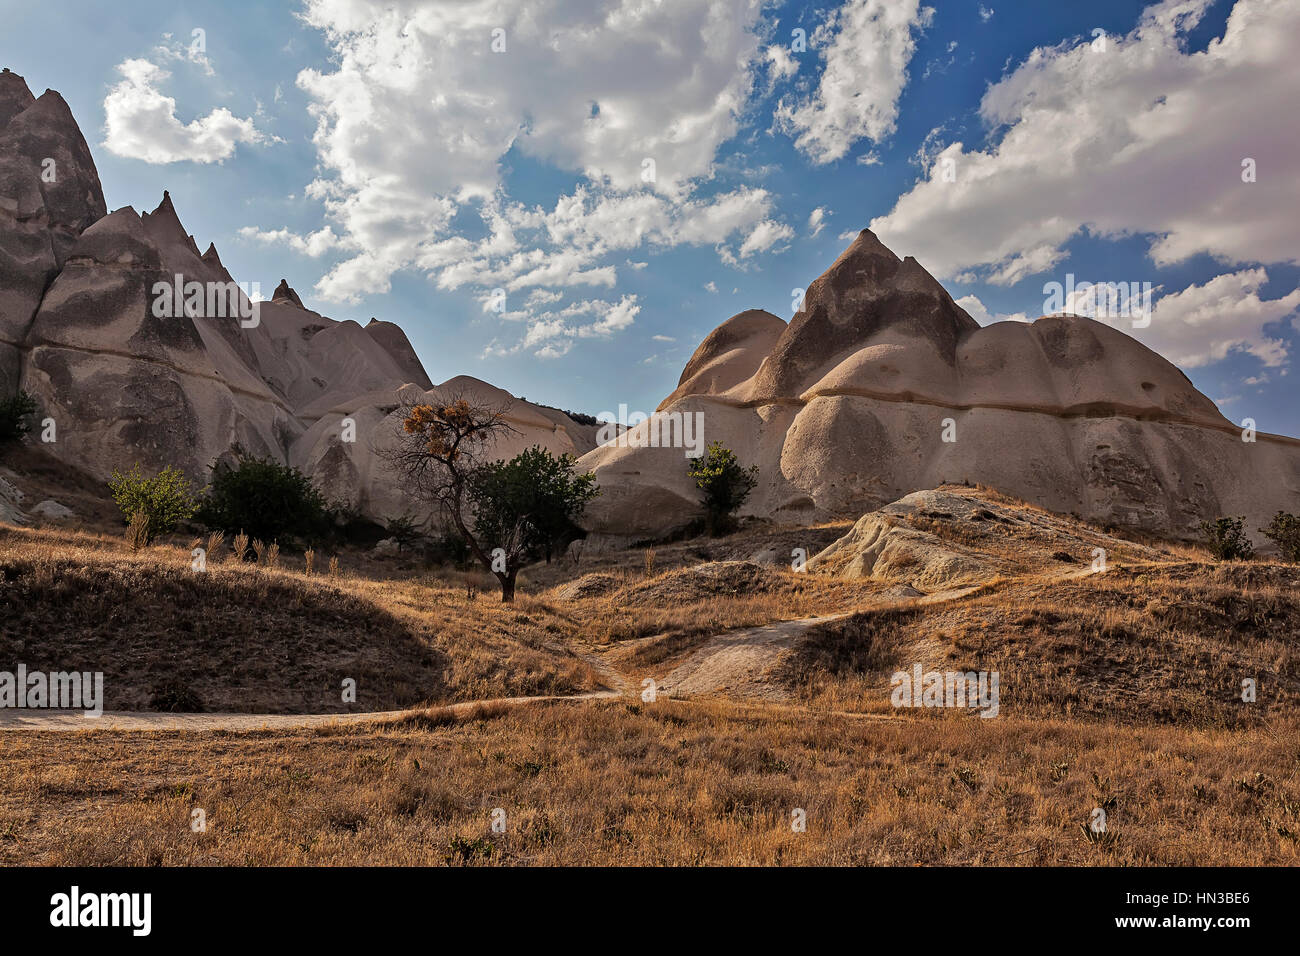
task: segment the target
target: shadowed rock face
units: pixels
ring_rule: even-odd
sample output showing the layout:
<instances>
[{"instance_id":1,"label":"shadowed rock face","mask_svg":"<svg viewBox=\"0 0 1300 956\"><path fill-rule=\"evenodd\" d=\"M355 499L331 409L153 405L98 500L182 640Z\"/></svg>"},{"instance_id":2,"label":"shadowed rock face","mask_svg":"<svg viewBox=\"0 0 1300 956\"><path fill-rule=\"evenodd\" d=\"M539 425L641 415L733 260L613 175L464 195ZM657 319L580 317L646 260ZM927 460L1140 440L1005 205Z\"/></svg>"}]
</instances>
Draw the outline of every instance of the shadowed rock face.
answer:
<instances>
[{"instance_id":1,"label":"shadowed rock face","mask_svg":"<svg viewBox=\"0 0 1300 956\"><path fill-rule=\"evenodd\" d=\"M17 389L21 376L21 344L45 290L57 272L82 229L104 216L106 210L98 175L90 152L64 100L52 90L35 99L21 76L6 70L0 74L0 387L7 396Z\"/></svg>"},{"instance_id":2,"label":"shadowed rock face","mask_svg":"<svg viewBox=\"0 0 1300 956\"><path fill-rule=\"evenodd\" d=\"M732 317L712 331L695 351L682 373L677 389L660 404L661 409L681 397L691 394L722 394L751 379L761 363L787 330L786 322L764 310L748 310Z\"/></svg>"},{"instance_id":3,"label":"shadowed rock face","mask_svg":"<svg viewBox=\"0 0 1300 956\"><path fill-rule=\"evenodd\" d=\"M281 279L272 296L272 302L290 304L300 308L304 308L303 304L297 293L288 284L287 279Z\"/></svg>"},{"instance_id":4,"label":"shadowed rock face","mask_svg":"<svg viewBox=\"0 0 1300 956\"><path fill-rule=\"evenodd\" d=\"M765 360L756 376L749 398L756 401L798 396L809 375L878 334L886 331L928 342L938 356L951 365L961 336L977 329L979 325L957 305L940 285L911 256L901 261L868 230L864 230L826 272L807 287L803 305Z\"/></svg>"},{"instance_id":5,"label":"shadowed rock face","mask_svg":"<svg viewBox=\"0 0 1300 956\"><path fill-rule=\"evenodd\" d=\"M1004 322L980 328L914 259L900 259L865 230L822 276L808 286L803 308L788 325L756 309L731 318L704 340L659 411L704 414L704 443L718 439L761 474L742 514L795 523L857 516L913 492L951 482L982 483L1054 511L1163 534L1194 536L1202 518L1244 513L1254 529L1278 510L1300 510L1300 442L1271 435L1245 444L1239 432L1179 369L1118 329L1081 317L1044 317L1032 323ZM699 494L687 478L683 448L603 446L581 458L580 467L595 471L603 494L587 508L587 529L615 544L668 534L700 514Z\"/></svg>"}]
</instances>

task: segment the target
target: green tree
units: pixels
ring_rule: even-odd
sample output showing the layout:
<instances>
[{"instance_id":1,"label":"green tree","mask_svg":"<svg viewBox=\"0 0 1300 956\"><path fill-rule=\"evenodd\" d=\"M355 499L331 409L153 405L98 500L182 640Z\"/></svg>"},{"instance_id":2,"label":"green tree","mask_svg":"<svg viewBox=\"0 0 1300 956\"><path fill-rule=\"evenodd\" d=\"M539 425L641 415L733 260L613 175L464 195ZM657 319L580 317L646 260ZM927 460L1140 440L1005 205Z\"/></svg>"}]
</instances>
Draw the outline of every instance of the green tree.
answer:
<instances>
[{"instance_id":1,"label":"green tree","mask_svg":"<svg viewBox=\"0 0 1300 956\"><path fill-rule=\"evenodd\" d=\"M213 467L211 486L199 512L199 519L210 528L233 534L243 532L255 539L270 541L293 536L308 539L329 533L330 518L326 501L307 476L297 469L268 458L257 457L235 445L233 461L219 461Z\"/></svg>"},{"instance_id":2,"label":"green tree","mask_svg":"<svg viewBox=\"0 0 1300 956\"><path fill-rule=\"evenodd\" d=\"M1243 529L1244 516L1238 518L1220 517L1213 522L1202 521L1201 528L1206 540L1206 544L1215 560L1247 560L1253 556L1253 546Z\"/></svg>"},{"instance_id":3,"label":"green tree","mask_svg":"<svg viewBox=\"0 0 1300 956\"><path fill-rule=\"evenodd\" d=\"M734 514L742 505L757 483L758 470L756 466L748 469L743 468L734 454L721 443L716 441L710 443L706 455L688 461L688 473L703 492L708 533L715 536L726 532L734 526Z\"/></svg>"},{"instance_id":4,"label":"green tree","mask_svg":"<svg viewBox=\"0 0 1300 956\"><path fill-rule=\"evenodd\" d=\"M37 403L26 391L20 390L15 396L0 401L0 443L20 442L30 430L29 416L37 411Z\"/></svg>"},{"instance_id":5,"label":"green tree","mask_svg":"<svg viewBox=\"0 0 1300 956\"><path fill-rule=\"evenodd\" d=\"M1275 543L1284 559L1293 563L1300 563L1300 517L1280 511L1275 514L1268 526L1258 530Z\"/></svg>"},{"instance_id":6,"label":"green tree","mask_svg":"<svg viewBox=\"0 0 1300 956\"><path fill-rule=\"evenodd\" d=\"M396 542L399 551L405 550L415 544L422 536L411 515L407 514L399 517L389 518L386 523L385 534Z\"/></svg>"},{"instance_id":7,"label":"green tree","mask_svg":"<svg viewBox=\"0 0 1300 956\"><path fill-rule=\"evenodd\" d=\"M575 459L570 455L555 456L535 445L508 461L482 463L470 475L466 495L473 514L473 532L482 548L492 556L487 566L501 584L503 601L513 600L517 573L528 564L544 558L548 563L583 531L576 525L588 502L600 494L593 474L574 474Z\"/></svg>"},{"instance_id":8,"label":"green tree","mask_svg":"<svg viewBox=\"0 0 1300 956\"><path fill-rule=\"evenodd\" d=\"M152 477L143 476L138 463L125 475L114 468L109 484L112 495L129 525L135 515L144 515L143 545L151 543L158 535L172 531L182 521L187 520L195 514L199 503L189 480L176 468L168 466Z\"/></svg>"}]
</instances>

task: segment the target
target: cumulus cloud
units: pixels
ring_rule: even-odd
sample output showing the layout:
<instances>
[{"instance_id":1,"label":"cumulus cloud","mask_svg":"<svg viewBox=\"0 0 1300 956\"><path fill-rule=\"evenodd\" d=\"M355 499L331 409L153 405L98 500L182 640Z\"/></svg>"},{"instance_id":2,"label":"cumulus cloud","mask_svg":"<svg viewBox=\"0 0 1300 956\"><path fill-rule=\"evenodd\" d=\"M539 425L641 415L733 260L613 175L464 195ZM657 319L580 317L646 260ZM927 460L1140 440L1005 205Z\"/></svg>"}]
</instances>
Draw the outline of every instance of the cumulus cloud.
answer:
<instances>
[{"instance_id":1,"label":"cumulus cloud","mask_svg":"<svg viewBox=\"0 0 1300 956\"><path fill-rule=\"evenodd\" d=\"M1280 367L1289 360L1286 341L1265 329L1292 317L1300 306L1300 288L1276 299L1262 299L1258 291L1269 280L1265 268L1254 268L1218 276L1208 281L1162 297L1156 303L1149 326L1143 329L1124 329L1183 368L1200 367L1223 359L1233 352L1244 352L1256 357L1267 367Z\"/></svg>"},{"instance_id":2,"label":"cumulus cloud","mask_svg":"<svg viewBox=\"0 0 1300 956\"><path fill-rule=\"evenodd\" d=\"M237 118L224 106L186 124L176 116L176 100L157 89L171 74L146 59L128 59L116 67L123 79L111 88L104 102L106 116L104 145L115 155L155 164L180 162L219 163L233 155L239 143L258 143L265 139L252 120Z\"/></svg>"},{"instance_id":3,"label":"cumulus cloud","mask_svg":"<svg viewBox=\"0 0 1300 956\"><path fill-rule=\"evenodd\" d=\"M626 253L654 246L701 245L737 260L753 252L756 228L772 218L772 199L763 189L738 189L706 195L719 146L734 136L764 60L759 35L761 0L682 0L658 5L629 0L598 6L562 0L471 0L451 6L406 0L307 0L304 20L324 33L338 64L332 71L304 70L297 83L308 94L317 124L314 139L323 174L310 188L343 238L364 252L336 266L316 287L324 297L347 302L388 288L391 274L407 268L426 272L440 289L613 287L618 277L613 254L636 269ZM501 162L511 151L583 176L581 184L549 209L520 203L507 194ZM532 344L557 345L573 328L537 312ZM467 212L480 215L490 235L469 240L456 225ZM613 320L598 328L614 331L623 326Z\"/></svg>"},{"instance_id":4,"label":"cumulus cloud","mask_svg":"<svg viewBox=\"0 0 1300 956\"><path fill-rule=\"evenodd\" d=\"M340 239L329 226L305 235L299 235L287 229L269 230L264 231L253 227L244 227L239 230L240 237L262 244L286 246L310 257L317 258L340 247Z\"/></svg>"},{"instance_id":5,"label":"cumulus cloud","mask_svg":"<svg viewBox=\"0 0 1300 956\"><path fill-rule=\"evenodd\" d=\"M827 214L827 210L823 207L818 207L813 209L809 216L808 223L809 235L814 238L818 236L825 227L825 218Z\"/></svg>"},{"instance_id":6,"label":"cumulus cloud","mask_svg":"<svg viewBox=\"0 0 1300 956\"><path fill-rule=\"evenodd\" d=\"M816 90L805 98L782 99L776 110L777 127L793 136L796 147L818 165L841 159L856 142L865 139L878 143L894 131L898 114L898 102L908 78L906 70L915 50L915 34L930 24L934 9L920 6L919 0L849 0L814 31L810 46L820 49L825 66Z\"/></svg>"},{"instance_id":7,"label":"cumulus cloud","mask_svg":"<svg viewBox=\"0 0 1300 956\"><path fill-rule=\"evenodd\" d=\"M1300 32L1300 5L1282 0L1238 0L1229 16L1224 36L1197 53L1186 52L1185 34L1202 16L1210 0L1167 0L1145 10L1137 27L1125 37L1108 37L1103 49L1086 40L1035 50L1020 66L985 92L979 110L989 128L1004 131L994 147L968 150L958 141L932 154L929 176L900 198L890 212L869 225L891 248L914 255L939 277L979 277L995 284L1011 284L1054 267L1065 256L1064 245L1082 231L1106 237L1149 235L1151 260L1162 266L1205 252L1227 263L1300 261L1300 157L1289 118L1300 95L1300 64L1286 39ZM1258 181L1243 182L1243 161L1254 160Z\"/></svg>"},{"instance_id":8,"label":"cumulus cloud","mask_svg":"<svg viewBox=\"0 0 1300 956\"><path fill-rule=\"evenodd\" d=\"M1003 314L993 315L978 296L970 294L954 300L957 305L963 309L982 326L1004 321L1027 322L1031 321L1025 313Z\"/></svg>"},{"instance_id":9,"label":"cumulus cloud","mask_svg":"<svg viewBox=\"0 0 1300 956\"><path fill-rule=\"evenodd\" d=\"M511 346L504 346L494 342L485 349L485 355L508 355L527 350L542 358L558 358L568 353L577 339L606 338L633 325L641 309L636 294L624 295L616 302L596 299L576 302L560 310L522 316L527 324L523 336ZM573 321L586 316L595 317L590 321Z\"/></svg>"}]
</instances>

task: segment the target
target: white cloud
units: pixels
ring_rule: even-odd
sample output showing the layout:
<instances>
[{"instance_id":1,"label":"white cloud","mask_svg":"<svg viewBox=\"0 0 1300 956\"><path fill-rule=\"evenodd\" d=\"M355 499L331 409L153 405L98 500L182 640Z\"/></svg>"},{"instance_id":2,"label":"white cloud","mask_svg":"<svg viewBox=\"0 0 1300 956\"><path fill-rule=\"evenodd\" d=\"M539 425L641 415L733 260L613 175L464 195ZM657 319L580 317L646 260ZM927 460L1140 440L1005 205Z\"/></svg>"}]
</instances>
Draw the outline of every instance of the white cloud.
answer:
<instances>
[{"instance_id":1,"label":"white cloud","mask_svg":"<svg viewBox=\"0 0 1300 956\"><path fill-rule=\"evenodd\" d=\"M818 236L825 227L825 221L828 211L823 207L817 207L810 213L808 221L809 235L814 238Z\"/></svg>"},{"instance_id":2,"label":"white cloud","mask_svg":"<svg viewBox=\"0 0 1300 956\"><path fill-rule=\"evenodd\" d=\"M818 165L841 159L856 142L865 138L877 143L894 132L898 111L898 101L907 81L907 68L915 49L915 32L924 29L932 21L933 9L920 7L919 0L849 0L814 32L811 45L821 49L825 64L816 92L804 100L781 100L776 110L777 127L795 137L795 146Z\"/></svg>"},{"instance_id":3,"label":"white cloud","mask_svg":"<svg viewBox=\"0 0 1300 956\"><path fill-rule=\"evenodd\" d=\"M470 0L449 6L410 0L307 0L304 20L324 32L338 64L332 71L304 70L298 78L318 123L314 138L323 173L308 193L321 200L340 235L365 251L363 269L343 262L317 284L322 296L345 301L386 288L394 271L423 270L442 288L613 285L617 274L608 254L653 245L722 245L770 218L771 200L763 190L741 189L704 199L699 188L712 175L718 147L735 135L763 59L759 36L761 0L681 0L663 4L629 0L597 5L558 0ZM512 150L586 178L551 210L523 206L505 194L501 160ZM490 240L466 240L452 223L467 207L478 212L493 232ZM505 27L506 52L491 52L492 29ZM647 160L653 160L653 180L643 180Z\"/></svg>"},{"instance_id":4,"label":"white cloud","mask_svg":"<svg viewBox=\"0 0 1300 956\"><path fill-rule=\"evenodd\" d=\"M738 253L738 259L744 260L758 253L770 251L779 244L793 237L794 231L790 226L767 218L756 225L743 242ZM724 260L735 262L730 256L724 254Z\"/></svg>"},{"instance_id":5,"label":"white cloud","mask_svg":"<svg viewBox=\"0 0 1300 956\"><path fill-rule=\"evenodd\" d=\"M1160 266L1206 252L1228 263L1300 261L1300 150L1295 149L1292 115L1300 93L1300 61L1284 39L1300 32L1300 5L1279 0L1237 0L1223 36L1201 53L1184 52L1184 34L1203 12L1209 0L1168 0L1145 11L1138 26L1127 37L1110 37L1103 52L1085 41L1038 50L984 94L979 113L991 128L1006 130L995 147L969 151L958 141L933 154L929 177L900 198L891 212L869 225L890 248L916 256L935 276L980 275L994 284L1011 284L1055 266L1065 256L1065 243L1083 230L1102 236L1152 234L1151 257ZM1242 160L1257 160L1258 182L1242 182ZM949 159L955 182L941 175Z\"/></svg>"},{"instance_id":6,"label":"white cloud","mask_svg":"<svg viewBox=\"0 0 1300 956\"><path fill-rule=\"evenodd\" d=\"M104 102L106 116L104 145L115 155L155 164L189 161L201 163L221 162L233 155L238 143L259 143L265 138L250 119L239 119L224 107L215 109L206 116L184 124L176 116L176 100L160 92L158 86L170 76L168 72L145 59L128 59L116 67L123 79L110 90Z\"/></svg>"},{"instance_id":7,"label":"white cloud","mask_svg":"<svg viewBox=\"0 0 1300 956\"><path fill-rule=\"evenodd\" d=\"M672 343L676 341L675 337L660 334L652 335L652 340L663 343Z\"/></svg>"},{"instance_id":8,"label":"white cloud","mask_svg":"<svg viewBox=\"0 0 1300 956\"><path fill-rule=\"evenodd\" d=\"M155 47L154 53L163 60L169 60L187 62L196 66L208 77L214 76L215 72L206 54L206 36L200 28L198 36L192 35L188 42L176 40L171 33L163 34L164 42Z\"/></svg>"},{"instance_id":9,"label":"white cloud","mask_svg":"<svg viewBox=\"0 0 1300 956\"><path fill-rule=\"evenodd\" d=\"M983 4L979 4L978 13L982 22L988 22L994 15L995 11L991 8L986 8Z\"/></svg>"},{"instance_id":10,"label":"white cloud","mask_svg":"<svg viewBox=\"0 0 1300 956\"><path fill-rule=\"evenodd\" d=\"M287 246L302 254L317 258L340 247L339 237L328 226L304 236L294 233L287 229L262 231L254 227L244 227L239 230L239 235L243 238L264 244Z\"/></svg>"},{"instance_id":11,"label":"white cloud","mask_svg":"<svg viewBox=\"0 0 1300 956\"><path fill-rule=\"evenodd\" d=\"M513 346L502 346L495 341L485 349L485 355L501 356L526 351L543 358L557 358L567 354L578 339L606 338L633 325L641 309L636 294L622 296L618 302L596 299L577 302L558 310L539 313L510 313L507 318L524 320L527 324L523 336ZM594 321L581 322L574 319L593 315Z\"/></svg>"},{"instance_id":12,"label":"white cloud","mask_svg":"<svg viewBox=\"0 0 1300 956\"><path fill-rule=\"evenodd\" d=\"M784 45L774 44L765 48L764 55L767 65L770 86L783 79L787 79L795 74L799 68L799 59Z\"/></svg>"},{"instance_id":13,"label":"white cloud","mask_svg":"<svg viewBox=\"0 0 1300 956\"><path fill-rule=\"evenodd\" d=\"M715 281L708 281L704 286L705 290L715 295L718 292L718 288Z\"/></svg>"},{"instance_id":14,"label":"white cloud","mask_svg":"<svg viewBox=\"0 0 1300 956\"><path fill-rule=\"evenodd\" d=\"M1024 313L1004 314L993 315L978 296L971 294L954 300L957 305L963 309L982 326L1003 321L1028 322L1032 320Z\"/></svg>"},{"instance_id":15,"label":"white cloud","mask_svg":"<svg viewBox=\"0 0 1300 956\"><path fill-rule=\"evenodd\" d=\"M1222 359L1232 352L1246 352L1260 360L1266 367L1280 367L1289 359L1286 342L1265 331L1266 326L1281 322L1300 308L1300 287L1279 299L1262 299L1258 291L1268 280L1266 269L1254 268L1218 276L1208 281L1162 297L1157 301L1147 329L1129 329L1126 322L1118 326L1185 369L1199 367Z\"/></svg>"}]
</instances>

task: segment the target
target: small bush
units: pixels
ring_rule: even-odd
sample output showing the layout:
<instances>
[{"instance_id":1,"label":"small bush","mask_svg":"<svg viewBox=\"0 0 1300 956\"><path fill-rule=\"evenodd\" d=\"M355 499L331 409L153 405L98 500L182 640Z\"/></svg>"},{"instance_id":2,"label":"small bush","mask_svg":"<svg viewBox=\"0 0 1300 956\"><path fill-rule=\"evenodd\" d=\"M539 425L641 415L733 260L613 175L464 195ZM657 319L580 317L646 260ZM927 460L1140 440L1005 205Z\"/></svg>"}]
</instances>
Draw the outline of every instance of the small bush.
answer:
<instances>
[{"instance_id":1,"label":"small bush","mask_svg":"<svg viewBox=\"0 0 1300 956\"><path fill-rule=\"evenodd\" d=\"M391 518L387 521L385 530L388 538L394 540L398 547L399 551L404 551L420 539L422 533L416 528L413 518L408 514L399 517Z\"/></svg>"},{"instance_id":2,"label":"small bush","mask_svg":"<svg viewBox=\"0 0 1300 956\"><path fill-rule=\"evenodd\" d=\"M731 530L735 526L734 514L742 505L757 483L758 467L743 468L733 452L717 441L709 443L707 454L688 463L688 473L704 493L704 504L706 515L706 526L710 534L716 536Z\"/></svg>"},{"instance_id":3,"label":"small bush","mask_svg":"<svg viewBox=\"0 0 1300 956\"><path fill-rule=\"evenodd\" d=\"M325 500L306 476L297 469L266 458L256 458L237 446L234 450L235 462L218 462L213 468L212 484L198 514L199 520L211 529L232 532L239 530L263 541L296 537L315 538L329 531L330 519Z\"/></svg>"},{"instance_id":4,"label":"small bush","mask_svg":"<svg viewBox=\"0 0 1300 956\"><path fill-rule=\"evenodd\" d=\"M1253 546L1243 529L1244 516L1236 518L1228 517L1220 517L1213 522L1203 521L1201 525L1207 547L1214 558L1219 561L1236 560L1247 560L1253 556Z\"/></svg>"},{"instance_id":5,"label":"small bush","mask_svg":"<svg viewBox=\"0 0 1300 956\"><path fill-rule=\"evenodd\" d=\"M0 401L0 444L21 441L30 430L29 416L37 411L36 401L25 391L20 390L15 396Z\"/></svg>"},{"instance_id":6,"label":"small bush","mask_svg":"<svg viewBox=\"0 0 1300 956\"><path fill-rule=\"evenodd\" d=\"M137 463L129 473L123 474L115 469L109 482L112 495L128 524L133 524L141 514L144 525L138 532L143 537L139 546L146 546L159 535L174 530L178 524L194 515L198 504L190 482L178 469L168 466L154 477L144 477Z\"/></svg>"},{"instance_id":7,"label":"small bush","mask_svg":"<svg viewBox=\"0 0 1300 956\"><path fill-rule=\"evenodd\" d=\"M434 563L448 564L460 568L467 567L471 557L471 553L467 544L463 537L453 531L447 531L430 543L426 548L426 553L428 560Z\"/></svg>"},{"instance_id":8,"label":"small bush","mask_svg":"<svg viewBox=\"0 0 1300 956\"><path fill-rule=\"evenodd\" d=\"M1259 529L1264 535L1276 544L1284 560L1293 563L1300 563L1300 517L1279 510L1266 528Z\"/></svg>"},{"instance_id":9,"label":"small bush","mask_svg":"<svg viewBox=\"0 0 1300 956\"><path fill-rule=\"evenodd\" d=\"M150 708L155 711L170 712L201 713L205 709L200 697L188 684L178 679L170 679L155 685L151 691Z\"/></svg>"}]
</instances>

